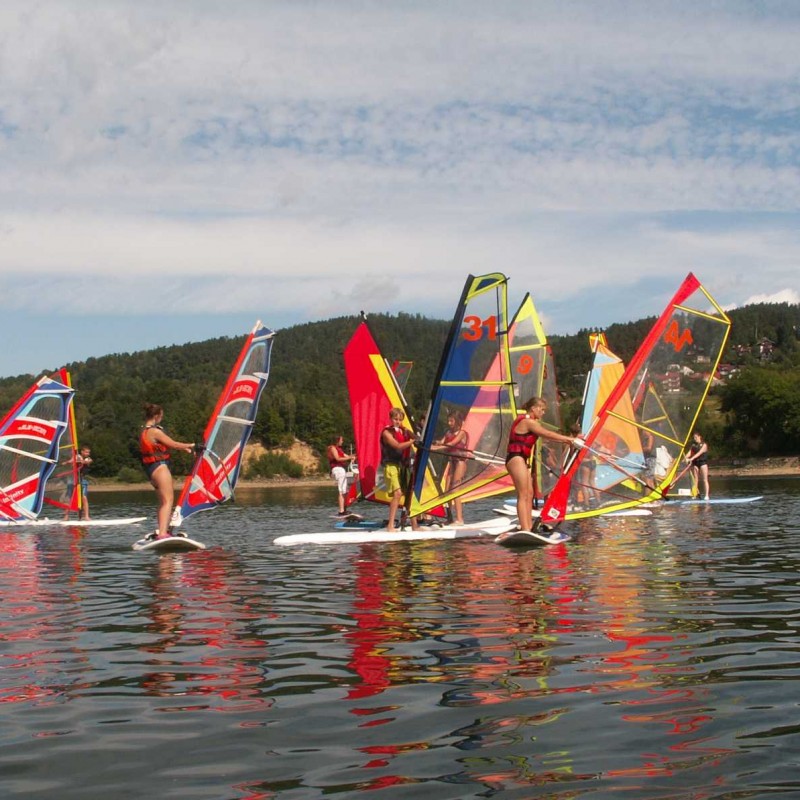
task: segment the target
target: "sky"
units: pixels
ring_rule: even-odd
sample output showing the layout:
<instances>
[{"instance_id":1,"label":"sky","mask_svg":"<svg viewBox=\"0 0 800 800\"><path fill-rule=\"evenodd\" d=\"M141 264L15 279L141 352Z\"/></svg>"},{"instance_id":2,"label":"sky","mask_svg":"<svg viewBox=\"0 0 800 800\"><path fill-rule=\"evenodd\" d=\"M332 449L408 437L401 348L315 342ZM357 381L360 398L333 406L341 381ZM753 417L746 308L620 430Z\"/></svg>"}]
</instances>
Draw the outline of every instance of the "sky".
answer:
<instances>
[{"instance_id":1,"label":"sky","mask_svg":"<svg viewBox=\"0 0 800 800\"><path fill-rule=\"evenodd\" d=\"M468 274L508 274L512 305L529 290L550 334L567 334L660 313L686 274L693 271L720 304L730 308L754 302L800 302L800 3L778 2L467 0L358 0L2 0L0 12L0 377L42 373L73 361L223 336L244 336L258 319L273 329L350 314L401 311L449 320Z\"/></svg>"}]
</instances>

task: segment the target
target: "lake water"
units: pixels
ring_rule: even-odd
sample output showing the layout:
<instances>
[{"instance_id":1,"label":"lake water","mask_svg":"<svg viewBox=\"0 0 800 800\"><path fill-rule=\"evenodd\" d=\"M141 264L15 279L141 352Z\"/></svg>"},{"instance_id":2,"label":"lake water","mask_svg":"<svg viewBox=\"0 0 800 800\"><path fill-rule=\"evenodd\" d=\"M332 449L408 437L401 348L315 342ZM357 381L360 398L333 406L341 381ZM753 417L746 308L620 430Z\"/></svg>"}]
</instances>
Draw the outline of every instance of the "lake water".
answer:
<instances>
[{"instance_id":1,"label":"lake water","mask_svg":"<svg viewBox=\"0 0 800 800\"><path fill-rule=\"evenodd\" d=\"M207 551L159 556L133 552L129 545L146 528L0 530L0 796L68 800L152 798L224 799L354 797L364 793L383 798L615 798L800 798L800 587L800 480L796 479L714 480L716 496L765 495L757 504L669 507L648 518L585 521L572 529L577 538L569 544L511 552L484 540L280 549L271 543L281 533L328 529L335 504L334 487L241 491L236 505L191 518L185 529L210 547ZM153 494L94 494L94 516L155 515Z\"/></svg>"}]
</instances>

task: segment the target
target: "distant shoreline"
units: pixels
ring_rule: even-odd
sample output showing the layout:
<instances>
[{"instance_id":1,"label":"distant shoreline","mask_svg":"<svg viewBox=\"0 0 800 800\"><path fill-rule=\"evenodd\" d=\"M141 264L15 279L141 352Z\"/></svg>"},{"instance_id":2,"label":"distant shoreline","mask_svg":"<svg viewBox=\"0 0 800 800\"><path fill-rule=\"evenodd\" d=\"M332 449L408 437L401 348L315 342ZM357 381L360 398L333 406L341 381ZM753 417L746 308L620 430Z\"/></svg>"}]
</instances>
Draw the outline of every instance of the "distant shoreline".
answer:
<instances>
[{"instance_id":1,"label":"distant shoreline","mask_svg":"<svg viewBox=\"0 0 800 800\"><path fill-rule=\"evenodd\" d=\"M749 477L800 477L800 457L774 457L776 458L742 459L709 464L711 476L744 478ZM242 479L237 486L237 491L246 491L252 489L283 488L330 487L335 488L334 482L325 475L300 478ZM92 480L89 489L90 493L105 492L145 491L153 489L147 481L139 483L121 483L108 479ZM182 480L175 480L176 491L182 484Z\"/></svg>"}]
</instances>

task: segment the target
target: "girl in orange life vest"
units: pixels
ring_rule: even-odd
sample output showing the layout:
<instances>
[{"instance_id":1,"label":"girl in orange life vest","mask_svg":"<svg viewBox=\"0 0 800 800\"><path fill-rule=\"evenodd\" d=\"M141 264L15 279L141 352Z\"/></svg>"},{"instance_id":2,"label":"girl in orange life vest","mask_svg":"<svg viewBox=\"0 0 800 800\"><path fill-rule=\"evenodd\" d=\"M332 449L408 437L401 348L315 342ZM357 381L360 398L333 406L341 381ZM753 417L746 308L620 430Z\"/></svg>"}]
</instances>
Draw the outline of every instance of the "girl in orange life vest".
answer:
<instances>
[{"instance_id":1,"label":"girl in orange life vest","mask_svg":"<svg viewBox=\"0 0 800 800\"><path fill-rule=\"evenodd\" d=\"M140 458L145 471L156 492L159 504L157 539L166 538L169 534L169 524L173 505L174 493L173 479L169 467L170 449L192 452L195 446L193 443L183 443L174 440L165 433L160 424L163 418L163 408L156 404L146 404L144 408L145 412L145 425L140 435Z\"/></svg>"},{"instance_id":2,"label":"girl in orange life vest","mask_svg":"<svg viewBox=\"0 0 800 800\"><path fill-rule=\"evenodd\" d=\"M394 521L406 488L402 475L410 465L411 450L415 443L413 433L402 424L406 414L400 408L392 408L389 413L391 424L381 431L380 446L386 490L390 497L387 531L394 532L398 530ZM412 530L418 530L419 526L416 518L412 516L410 520Z\"/></svg>"},{"instance_id":3,"label":"girl in orange life vest","mask_svg":"<svg viewBox=\"0 0 800 800\"><path fill-rule=\"evenodd\" d=\"M532 510L534 489L530 463L537 440L543 438L577 447L583 446L582 440L570 437L551 431L540 423L548 405L543 398L533 397L525 402L522 407L526 413L516 419L511 428L507 450L506 465L513 482L517 495L517 511L520 530L529 532L532 528Z\"/></svg>"},{"instance_id":4,"label":"girl in orange life vest","mask_svg":"<svg viewBox=\"0 0 800 800\"><path fill-rule=\"evenodd\" d=\"M347 475L347 465L355 459L355 455L347 455L342 448L344 437L340 435L336 435L327 449L327 456L329 463L331 477L337 482L338 494L338 510L339 516L346 516L346 499L349 491L349 487Z\"/></svg>"},{"instance_id":5,"label":"girl in orange life vest","mask_svg":"<svg viewBox=\"0 0 800 800\"><path fill-rule=\"evenodd\" d=\"M446 452L449 456L442 475L442 484L447 492L451 492L452 488L462 482L466 473L469 441L467 432L463 428L463 414L455 410L447 416L447 430L442 438L437 441L431 448L434 451ZM463 503L459 497L452 501L455 512L454 524L463 526Z\"/></svg>"}]
</instances>

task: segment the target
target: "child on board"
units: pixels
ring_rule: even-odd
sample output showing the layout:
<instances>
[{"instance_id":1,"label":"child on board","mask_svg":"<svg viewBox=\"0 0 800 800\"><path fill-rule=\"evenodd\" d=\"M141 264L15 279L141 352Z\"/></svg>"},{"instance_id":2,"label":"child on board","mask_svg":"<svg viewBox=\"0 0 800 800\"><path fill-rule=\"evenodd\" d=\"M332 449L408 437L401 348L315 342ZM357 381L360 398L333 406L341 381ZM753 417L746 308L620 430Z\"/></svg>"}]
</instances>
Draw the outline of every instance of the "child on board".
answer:
<instances>
[{"instance_id":1,"label":"child on board","mask_svg":"<svg viewBox=\"0 0 800 800\"><path fill-rule=\"evenodd\" d=\"M355 458L355 456L346 454L343 449L344 437L336 434L327 448L327 456L330 468L330 475L337 485L338 493L338 515L342 517L347 516L347 498L350 488L350 484L347 473L347 468Z\"/></svg>"},{"instance_id":2,"label":"child on board","mask_svg":"<svg viewBox=\"0 0 800 800\"><path fill-rule=\"evenodd\" d=\"M547 401L539 397L533 397L523 403L522 408L525 413L517 417L510 430L506 459L506 466L514 484L517 496L517 512L520 531L532 531L532 514L534 490L531 465L536 443L540 438L562 443L575 447L584 447L583 441L576 437L571 437L551 431L541 423L547 408Z\"/></svg>"},{"instance_id":3,"label":"child on board","mask_svg":"<svg viewBox=\"0 0 800 800\"><path fill-rule=\"evenodd\" d=\"M686 460L691 466L691 470L694 484L701 498L708 500L710 496L709 485L708 458L708 446L703 437L699 432L695 431L692 436L692 442L689 450L685 455Z\"/></svg>"},{"instance_id":4,"label":"child on board","mask_svg":"<svg viewBox=\"0 0 800 800\"><path fill-rule=\"evenodd\" d=\"M158 527L153 536L159 539L167 538L170 534L169 526L174 499L174 489L173 478L169 466L170 450L178 450L191 453L195 448L195 444L179 442L168 436L161 426L164 414L163 408L157 404L146 404L144 408L145 423L139 438L140 460L147 476L156 492L158 500Z\"/></svg>"},{"instance_id":5,"label":"child on board","mask_svg":"<svg viewBox=\"0 0 800 800\"><path fill-rule=\"evenodd\" d=\"M409 485L412 448L416 445L414 433L403 425L405 414L401 408L391 408L389 414L390 424L382 429L380 437L381 460L386 490L390 497L387 531L394 532L399 530L396 523L397 513ZM419 526L416 517L410 517L411 530L418 530Z\"/></svg>"}]
</instances>

